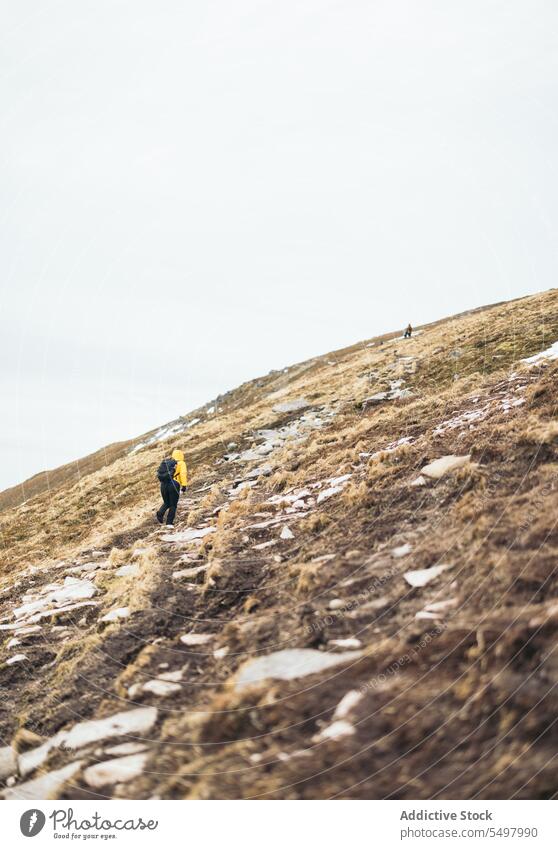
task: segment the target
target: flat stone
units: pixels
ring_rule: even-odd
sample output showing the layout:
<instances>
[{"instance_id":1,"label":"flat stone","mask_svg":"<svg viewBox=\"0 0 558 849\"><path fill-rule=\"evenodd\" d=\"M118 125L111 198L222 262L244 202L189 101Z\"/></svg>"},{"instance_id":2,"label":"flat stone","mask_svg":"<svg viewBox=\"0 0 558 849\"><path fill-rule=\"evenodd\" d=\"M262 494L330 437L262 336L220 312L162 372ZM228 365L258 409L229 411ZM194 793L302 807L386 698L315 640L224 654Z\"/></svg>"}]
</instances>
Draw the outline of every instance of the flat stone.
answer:
<instances>
[{"instance_id":1,"label":"flat stone","mask_svg":"<svg viewBox=\"0 0 558 849\"><path fill-rule=\"evenodd\" d=\"M262 455L258 449L254 448L252 449L248 449L244 451L238 455L238 460L242 462L248 462L257 461L261 459Z\"/></svg>"},{"instance_id":2,"label":"flat stone","mask_svg":"<svg viewBox=\"0 0 558 849\"><path fill-rule=\"evenodd\" d=\"M23 654L16 654L10 658L6 661L6 665L9 666L21 663L27 660L27 655Z\"/></svg>"},{"instance_id":3,"label":"flat stone","mask_svg":"<svg viewBox=\"0 0 558 849\"><path fill-rule=\"evenodd\" d=\"M157 696L164 697L179 692L182 688L180 684L165 680L161 678L151 680L142 685L142 692L150 693Z\"/></svg>"},{"instance_id":4,"label":"flat stone","mask_svg":"<svg viewBox=\"0 0 558 849\"><path fill-rule=\"evenodd\" d=\"M130 607L122 607L110 611L102 617L101 617L100 621L109 623L123 619L129 617L130 613Z\"/></svg>"},{"instance_id":5,"label":"flat stone","mask_svg":"<svg viewBox=\"0 0 558 849\"><path fill-rule=\"evenodd\" d=\"M354 726L346 720L341 719L334 722L312 737L313 742L322 742L330 740L337 740L349 736L354 735L355 731Z\"/></svg>"},{"instance_id":6,"label":"flat stone","mask_svg":"<svg viewBox=\"0 0 558 849\"><path fill-rule=\"evenodd\" d=\"M222 659L229 653L230 649L228 646L224 646L214 650L213 655L214 658L219 660Z\"/></svg>"},{"instance_id":7,"label":"flat stone","mask_svg":"<svg viewBox=\"0 0 558 849\"><path fill-rule=\"evenodd\" d=\"M139 575L140 571L138 564L125 564L116 570L115 574L118 576L135 576Z\"/></svg>"},{"instance_id":8,"label":"flat stone","mask_svg":"<svg viewBox=\"0 0 558 849\"><path fill-rule=\"evenodd\" d=\"M268 476L272 474L273 469L270 464L265 464L249 471L245 476L245 480L256 479L261 476Z\"/></svg>"},{"instance_id":9,"label":"flat stone","mask_svg":"<svg viewBox=\"0 0 558 849\"><path fill-rule=\"evenodd\" d=\"M35 623L46 618L51 618L55 619L67 613L77 609L93 606L97 606L97 602L91 601L86 601L55 608L57 607L35 613L24 620L18 620L17 622L5 625L0 625L0 631L7 630L16 630L23 626L31 623Z\"/></svg>"},{"instance_id":10,"label":"flat stone","mask_svg":"<svg viewBox=\"0 0 558 849\"><path fill-rule=\"evenodd\" d=\"M120 782L127 782L137 777L142 774L148 759L147 753L141 753L118 758L96 764L87 768L83 773L83 777L86 783L91 787L98 789L104 786Z\"/></svg>"},{"instance_id":11,"label":"flat stone","mask_svg":"<svg viewBox=\"0 0 558 849\"><path fill-rule=\"evenodd\" d=\"M157 716L157 710L151 706L134 710L121 712L112 716L100 719L89 720L78 724L68 731L62 733L62 740L65 747L75 749L79 748L88 744L112 737L131 734L143 734L148 732L156 722Z\"/></svg>"},{"instance_id":12,"label":"flat stone","mask_svg":"<svg viewBox=\"0 0 558 849\"><path fill-rule=\"evenodd\" d=\"M558 358L558 342L556 342L548 348L530 357L522 359L521 362L531 365L538 363L545 360L553 360Z\"/></svg>"},{"instance_id":13,"label":"flat stone","mask_svg":"<svg viewBox=\"0 0 558 849\"><path fill-rule=\"evenodd\" d=\"M213 639L214 635L212 634L188 634L181 636L180 641L185 645L190 646L194 646L203 645Z\"/></svg>"},{"instance_id":14,"label":"flat stone","mask_svg":"<svg viewBox=\"0 0 558 849\"><path fill-rule=\"evenodd\" d=\"M40 632L42 629L40 625L32 625L26 627L18 628L14 633L14 637L19 637L32 635Z\"/></svg>"},{"instance_id":15,"label":"flat stone","mask_svg":"<svg viewBox=\"0 0 558 849\"><path fill-rule=\"evenodd\" d=\"M397 559L404 557L409 554L412 550L412 546L408 543L405 544L392 549L391 553L394 558Z\"/></svg>"},{"instance_id":16,"label":"flat stone","mask_svg":"<svg viewBox=\"0 0 558 849\"><path fill-rule=\"evenodd\" d=\"M194 578L198 575L208 570L208 564L201 564L203 565L188 568L181 570L176 571L172 573L172 578L175 580L179 580L185 578Z\"/></svg>"},{"instance_id":17,"label":"flat stone","mask_svg":"<svg viewBox=\"0 0 558 849\"><path fill-rule=\"evenodd\" d=\"M64 785L80 770L85 761L79 760L60 769L47 773L20 785L4 790L1 795L6 800L45 800L57 798Z\"/></svg>"},{"instance_id":18,"label":"flat stone","mask_svg":"<svg viewBox=\"0 0 558 849\"><path fill-rule=\"evenodd\" d=\"M122 756L134 754L145 751L147 747L142 744L129 742L131 743L126 743L120 744L106 748L106 754L117 756Z\"/></svg>"},{"instance_id":19,"label":"flat stone","mask_svg":"<svg viewBox=\"0 0 558 849\"><path fill-rule=\"evenodd\" d=\"M277 544L277 540L274 539L269 541L257 544L252 546L253 551L254 550L264 550L271 547L275 546Z\"/></svg>"},{"instance_id":20,"label":"flat stone","mask_svg":"<svg viewBox=\"0 0 558 849\"><path fill-rule=\"evenodd\" d=\"M357 690L351 690L346 693L338 704L334 712L333 717L335 719L344 719L363 698L363 694Z\"/></svg>"},{"instance_id":21,"label":"flat stone","mask_svg":"<svg viewBox=\"0 0 558 849\"><path fill-rule=\"evenodd\" d=\"M425 569L409 571L403 574L404 579L413 587L420 587L424 586L437 577L450 566L442 564Z\"/></svg>"},{"instance_id":22,"label":"flat stone","mask_svg":"<svg viewBox=\"0 0 558 849\"><path fill-rule=\"evenodd\" d=\"M326 489L320 492L317 498L317 504L319 504L335 495L343 491L344 486L334 486Z\"/></svg>"},{"instance_id":23,"label":"flat stone","mask_svg":"<svg viewBox=\"0 0 558 849\"><path fill-rule=\"evenodd\" d=\"M470 462L471 454L466 455L447 455L433 461L421 469L421 475L433 479L439 479L448 474L464 466Z\"/></svg>"},{"instance_id":24,"label":"flat stone","mask_svg":"<svg viewBox=\"0 0 558 849\"><path fill-rule=\"evenodd\" d=\"M20 773L24 776L33 771L44 763L52 750L61 746L71 749L77 749L92 743L118 736L147 733L157 720L157 709L152 706L119 713L109 717L81 722L69 729L61 731L38 747L22 753L19 757L18 764Z\"/></svg>"},{"instance_id":25,"label":"flat stone","mask_svg":"<svg viewBox=\"0 0 558 849\"><path fill-rule=\"evenodd\" d=\"M277 404L273 406L273 412L280 413L286 413L295 412L306 407L310 406L310 402L303 397L299 397L289 401Z\"/></svg>"},{"instance_id":26,"label":"flat stone","mask_svg":"<svg viewBox=\"0 0 558 849\"><path fill-rule=\"evenodd\" d=\"M346 638L344 639L333 639L328 641L329 645L339 648L350 649L356 649L360 648L362 644L360 640L356 638Z\"/></svg>"},{"instance_id":27,"label":"flat stone","mask_svg":"<svg viewBox=\"0 0 558 849\"><path fill-rule=\"evenodd\" d=\"M352 474L348 473L340 476L330 478L327 482L332 486L339 486L348 482L352 478Z\"/></svg>"},{"instance_id":28,"label":"flat stone","mask_svg":"<svg viewBox=\"0 0 558 849\"><path fill-rule=\"evenodd\" d=\"M282 530L280 534L280 538L284 540L289 540L294 539L294 535L293 533L288 526L285 525Z\"/></svg>"},{"instance_id":29,"label":"flat stone","mask_svg":"<svg viewBox=\"0 0 558 849\"><path fill-rule=\"evenodd\" d=\"M267 679L291 680L313 674L341 664L355 660L362 655L362 651L353 651L336 654L322 652L312 649L285 649L268 655L255 658L249 661L242 666L236 676L235 687L237 691L249 686L260 683Z\"/></svg>"},{"instance_id":30,"label":"flat stone","mask_svg":"<svg viewBox=\"0 0 558 849\"><path fill-rule=\"evenodd\" d=\"M178 543L185 543L194 542L202 539L209 534L214 533L217 529L214 527L205 527L207 528L194 529L190 529L172 534L168 534L161 536L161 540Z\"/></svg>"}]
</instances>

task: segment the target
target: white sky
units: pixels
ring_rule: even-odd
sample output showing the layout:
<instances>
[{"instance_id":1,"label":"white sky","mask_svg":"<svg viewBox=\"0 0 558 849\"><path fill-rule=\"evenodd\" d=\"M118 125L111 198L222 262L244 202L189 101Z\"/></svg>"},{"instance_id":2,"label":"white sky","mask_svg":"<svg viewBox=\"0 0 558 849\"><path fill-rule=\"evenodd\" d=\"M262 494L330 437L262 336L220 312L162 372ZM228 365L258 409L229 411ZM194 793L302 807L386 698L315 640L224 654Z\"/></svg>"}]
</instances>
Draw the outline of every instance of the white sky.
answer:
<instances>
[{"instance_id":1,"label":"white sky","mask_svg":"<svg viewBox=\"0 0 558 849\"><path fill-rule=\"evenodd\" d=\"M109 0L0 0L0 383L1 401L0 488L172 419L249 378L381 332L556 285L557 153L558 6L554 0Z\"/></svg>"}]
</instances>

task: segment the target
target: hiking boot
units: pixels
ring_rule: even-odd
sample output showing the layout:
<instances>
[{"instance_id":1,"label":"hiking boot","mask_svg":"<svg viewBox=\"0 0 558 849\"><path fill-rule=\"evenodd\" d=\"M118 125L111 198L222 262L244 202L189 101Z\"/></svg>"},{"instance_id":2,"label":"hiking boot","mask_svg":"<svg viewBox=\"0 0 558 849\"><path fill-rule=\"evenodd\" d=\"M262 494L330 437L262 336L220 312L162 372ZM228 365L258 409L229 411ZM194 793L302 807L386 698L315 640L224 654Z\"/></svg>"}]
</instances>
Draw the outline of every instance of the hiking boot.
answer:
<instances>
[{"instance_id":1,"label":"hiking boot","mask_svg":"<svg viewBox=\"0 0 558 849\"><path fill-rule=\"evenodd\" d=\"M166 529L174 529L174 524L168 524L164 527L166 527Z\"/></svg>"}]
</instances>

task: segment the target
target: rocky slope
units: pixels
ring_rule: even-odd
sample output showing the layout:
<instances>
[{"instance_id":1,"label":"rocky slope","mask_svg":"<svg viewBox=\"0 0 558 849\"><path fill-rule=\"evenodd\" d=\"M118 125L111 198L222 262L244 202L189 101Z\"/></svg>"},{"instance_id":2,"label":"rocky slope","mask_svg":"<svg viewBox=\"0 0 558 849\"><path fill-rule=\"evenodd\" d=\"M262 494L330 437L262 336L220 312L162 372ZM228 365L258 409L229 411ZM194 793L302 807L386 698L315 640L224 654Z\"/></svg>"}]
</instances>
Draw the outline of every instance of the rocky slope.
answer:
<instances>
[{"instance_id":1,"label":"rocky slope","mask_svg":"<svg viewBox=\"0 0 558 849\"><path fill-rule=\"evenodd\" d=\"M558 442L556 408L558 293L553 291L436 323L409 340L386 336L261 378L99 460L76 480L61 471L51 487L3 511L0 598L0 781L4 798L464 798L549 797L556 793L556 698ZM160 531L153 518L158 499L154 470L174 443L185 449L192 479L173 531Z\"/></svg>"}]
</instances>

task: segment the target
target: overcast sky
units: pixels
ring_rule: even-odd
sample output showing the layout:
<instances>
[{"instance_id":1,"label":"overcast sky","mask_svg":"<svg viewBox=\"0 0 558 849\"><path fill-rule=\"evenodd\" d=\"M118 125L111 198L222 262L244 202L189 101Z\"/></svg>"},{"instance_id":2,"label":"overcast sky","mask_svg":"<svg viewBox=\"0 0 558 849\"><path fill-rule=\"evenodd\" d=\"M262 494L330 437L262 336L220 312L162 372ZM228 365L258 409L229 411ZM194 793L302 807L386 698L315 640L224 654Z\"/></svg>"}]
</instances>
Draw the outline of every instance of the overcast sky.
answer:
<instances>
[{"instance_id":1,"label":"overcast sky","mask_svg":"<svg viewBox=\"0 0 558 849\"><path fill-rule=\"evenodd\" d=\"M475 306L550 288L557 283L557 151L558 5L550 0L81 0L0 0L2 27L0 33L0 389L2 394L0 488L172 419L249 378L412 322L419 323Z\"/></svg>"}]
</instances>

